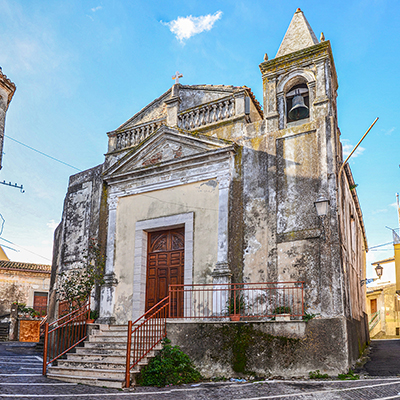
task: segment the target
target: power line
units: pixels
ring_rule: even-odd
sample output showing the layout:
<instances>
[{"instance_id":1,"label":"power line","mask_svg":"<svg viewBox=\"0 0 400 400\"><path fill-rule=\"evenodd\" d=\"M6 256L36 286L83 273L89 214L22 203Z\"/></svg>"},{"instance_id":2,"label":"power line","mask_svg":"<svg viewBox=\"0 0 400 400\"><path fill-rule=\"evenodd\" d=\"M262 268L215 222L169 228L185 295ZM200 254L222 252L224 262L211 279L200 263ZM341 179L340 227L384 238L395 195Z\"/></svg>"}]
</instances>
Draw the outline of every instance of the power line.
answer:
<instances>
[{"instance_id":1,"label":"power line","mask_svg":"<svg viewBox=\"0 0 400 400\"><path fill-rule=\"evenodd\" d=\"M0 236L0 240L2 240L8 243L18 247L26 251L42 258L50 262L51 262L51 260L41 255L31 251L25 248L10 241L1 237Z\"/></svg>"},{"instance_id":2,"label":"power line","mask_svg":"<svg viewBox=\"0 0 400 400\"><path fill-rule=\"evenodd\" d=\"M82 170L67 163L60 160L45 153L38 150L19 141L6 135L3 135L6 137L16 142L21 145L26 147L36 152L53 160L63 164L81 172L82 172Z\"/></svg>"},{"instance_id":3,"label":"power line","mask_svg":"<svg viewBox=\"0 0 400 400\"><path fill-rule=\"evenodd\" d=\"M383 244L378 245L370 247L369 246L369 250L373 249L374 248L385 246L391 244L393 244L393 241Z\"/></svg>"}]
</instances>

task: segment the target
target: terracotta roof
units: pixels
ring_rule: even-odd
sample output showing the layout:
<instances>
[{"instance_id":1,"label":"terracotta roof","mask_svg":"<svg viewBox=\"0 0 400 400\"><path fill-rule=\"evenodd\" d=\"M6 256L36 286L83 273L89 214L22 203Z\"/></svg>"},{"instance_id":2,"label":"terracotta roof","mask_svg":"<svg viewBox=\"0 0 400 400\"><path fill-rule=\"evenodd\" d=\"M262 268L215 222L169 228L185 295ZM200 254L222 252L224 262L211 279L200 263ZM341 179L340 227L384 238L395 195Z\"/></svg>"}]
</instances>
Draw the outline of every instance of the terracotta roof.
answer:
<instances>
[{"instance_id":1,"label":"terracotta roof","mask_svg":"<svg viewBox=\"0 0 400 400\"><path fill-rule=\"evenodd\" d=\"M0 269L4 269L17 271L30 272L46 273L50 274L51 272L51 267L50 265L46 265L29 263L19 262L0 260Z\"/></svg>"}]
</instances>

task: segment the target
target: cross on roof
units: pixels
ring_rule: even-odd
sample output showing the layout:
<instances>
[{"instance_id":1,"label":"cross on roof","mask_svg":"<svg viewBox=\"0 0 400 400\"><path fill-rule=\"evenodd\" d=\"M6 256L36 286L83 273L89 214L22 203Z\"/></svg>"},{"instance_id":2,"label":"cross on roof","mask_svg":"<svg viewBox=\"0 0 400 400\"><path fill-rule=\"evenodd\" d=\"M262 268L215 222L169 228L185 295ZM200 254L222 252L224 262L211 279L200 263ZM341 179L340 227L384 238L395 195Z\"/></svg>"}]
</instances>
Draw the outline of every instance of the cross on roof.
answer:
<instances>
[{"instance_id":1,"label":"cross on roof","mask_svg":"<svg viewBox=\"0 0 400 400\"><path fill-rule=\"evenodd\" d=\"M171 76L173 77L171 78L175 80L175 83L173 84L179 84L179 78L183 77L183 74L182 74L177 71L175 75Z\"/></svg>"}]
</instances>

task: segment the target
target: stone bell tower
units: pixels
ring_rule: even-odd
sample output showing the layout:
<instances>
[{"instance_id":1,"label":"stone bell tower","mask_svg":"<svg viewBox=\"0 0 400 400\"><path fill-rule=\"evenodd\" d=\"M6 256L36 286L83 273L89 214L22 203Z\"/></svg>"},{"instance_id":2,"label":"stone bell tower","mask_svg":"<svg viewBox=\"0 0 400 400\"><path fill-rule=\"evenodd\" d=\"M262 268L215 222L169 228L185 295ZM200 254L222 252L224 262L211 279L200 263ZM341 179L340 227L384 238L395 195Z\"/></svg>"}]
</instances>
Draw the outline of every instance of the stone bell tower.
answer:
<instances>
[{"instance_id":1,"label":"stone bell tower","mask_svg":"<svg viewBox=\"0 0 400 400\"><path fill-rule=\"evenodd\" d=\"M0 67L0 170L2 167L2 163L3 145L4 137L5 119L7 110L16 89L15 84L8 79L6 75L3 74Z\"/></svg>"},{"instance_id":2,"label":"stone bell tower","mask_svg":"<svg viewBox=\"0 0 400 400\"><path fill-rule=\"evenodd\" d=\"M297 9L274 59L269 60L266 54L264 62L260 64L263 82L265 126L265 132L269 157L268 175L269 189L269 208L268 272L270 280L283 281L304 281L307 288L305 301L308 309L327 317L343 314L343 291L341 285L341 266L337 211L337 185L336 174L340 146L337 125L336 93L338 85L330 42L325 40L323 35L318 40L301 10ZM321 196L330 202L328 214L323 218L318 217L314 203Z\"/></svg>"}]
</instances>

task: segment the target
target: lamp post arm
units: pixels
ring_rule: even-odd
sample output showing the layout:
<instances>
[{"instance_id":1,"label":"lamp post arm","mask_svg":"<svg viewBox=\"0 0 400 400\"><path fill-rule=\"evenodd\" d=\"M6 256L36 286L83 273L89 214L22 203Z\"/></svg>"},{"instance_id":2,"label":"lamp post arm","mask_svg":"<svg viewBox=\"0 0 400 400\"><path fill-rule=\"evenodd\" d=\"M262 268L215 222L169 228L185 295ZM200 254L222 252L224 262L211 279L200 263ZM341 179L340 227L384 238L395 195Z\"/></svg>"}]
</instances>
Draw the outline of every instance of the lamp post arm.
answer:
<instances>
[{"instance_id":1,"label":"lamp post arm","mask_svg":"<svg viewBox=\"0 0 400 400\"><path fill-rule=\"evenodd\" d=\"M341 166L339 170L338 179L339 182L340 180L341 174L344 168L344 167L349 159L355 151L366 136L375 124L379 118L380 117L377 117L366 132L351 152L347 157Z\"/></svg>"}]
</instances>

